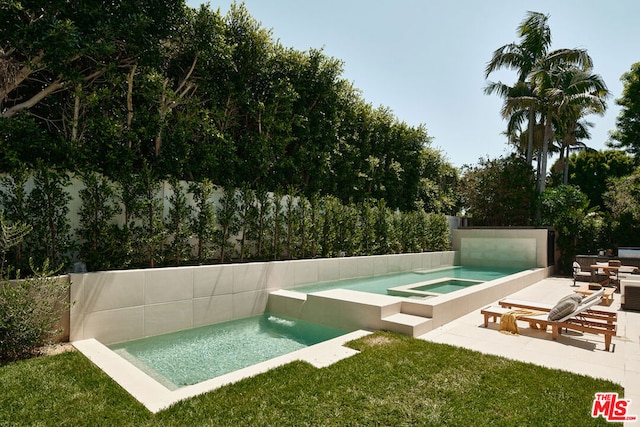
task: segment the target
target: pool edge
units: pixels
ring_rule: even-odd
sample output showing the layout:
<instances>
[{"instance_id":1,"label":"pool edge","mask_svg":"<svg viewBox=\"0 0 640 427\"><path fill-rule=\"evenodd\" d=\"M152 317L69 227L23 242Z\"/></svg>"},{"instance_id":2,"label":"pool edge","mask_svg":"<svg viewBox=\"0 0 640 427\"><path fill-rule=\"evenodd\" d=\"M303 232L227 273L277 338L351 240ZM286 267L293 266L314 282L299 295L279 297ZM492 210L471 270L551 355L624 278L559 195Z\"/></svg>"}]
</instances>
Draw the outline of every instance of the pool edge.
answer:
<instances>
[{"instance_id":1,"label":"pool edge","mask_svg":"<svg viewBox=\"0 0 640 427\"><path fill-rule=\"evenodd\" d=\"M71 342L73 346L123 388L150 411L154 413L166 408L177 402L259 374L297 360L304 361L318 368L325 367L345 358L355 355L359 351L344 347L345 343L362 337L373 332L360 329L346 334L254 365L196 384L180 388L176 390L170 390L98 341L93 338Z\"/></svg>"}]
</instances>

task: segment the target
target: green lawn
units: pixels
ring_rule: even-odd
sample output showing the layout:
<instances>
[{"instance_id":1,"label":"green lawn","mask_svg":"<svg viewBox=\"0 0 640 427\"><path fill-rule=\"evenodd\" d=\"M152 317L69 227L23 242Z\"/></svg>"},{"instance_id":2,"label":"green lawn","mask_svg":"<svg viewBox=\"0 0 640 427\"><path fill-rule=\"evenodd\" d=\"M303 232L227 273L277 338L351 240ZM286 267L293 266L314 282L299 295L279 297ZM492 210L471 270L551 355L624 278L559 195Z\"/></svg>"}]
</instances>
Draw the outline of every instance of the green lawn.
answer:
<instances>
[{"instance_id":1,"label":"green lawn","mask_svg":"<svg viewBox=\"0 0 640 427\"><path fill-rule=\"evenodd\" d=\"M611 382L491 356L451 346L431 343L395 334L380 332L350 343L362 352L321 370L302 362L295 362L266 373L179 403L157 414L152 414L77 351L12 363L0 368L0 425L124 426L129 425L210 426L317 426L370 425L393 426L413 425L506 426L562 426L611 425L602 418L591 419L590 412L595 392L607 391L623 393L621 386Z\"/></svg>"}]
</instances>

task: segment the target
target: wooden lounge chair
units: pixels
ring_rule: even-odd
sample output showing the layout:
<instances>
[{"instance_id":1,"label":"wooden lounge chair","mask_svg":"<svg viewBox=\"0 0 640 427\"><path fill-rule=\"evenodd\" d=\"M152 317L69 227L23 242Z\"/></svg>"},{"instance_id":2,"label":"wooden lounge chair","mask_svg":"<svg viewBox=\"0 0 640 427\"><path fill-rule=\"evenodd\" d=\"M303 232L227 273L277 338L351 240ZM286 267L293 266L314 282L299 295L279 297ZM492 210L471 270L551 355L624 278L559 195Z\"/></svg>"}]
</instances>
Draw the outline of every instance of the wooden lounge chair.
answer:
<instances>
[{"instance_id":1,"label":"wooden lounge chair","mask_svg":"<svg viewBox=\"0 0 640 427\"><path fill-rule=\"evenodd\" d=\"M546 304L532 303L514 300L499 301L506 306L489 306L482 309L481 313L484 317L484 326L488 327L489 318L495 322L504 315L512 312L515 307L526 310L532 310L535 314L520 314L516 319L546 328L551 327L552 337L555 341L564 329L604 335L606 351L610 350L612 337L616 335L616 314L599 310L592 310L591 307L599 302L603 291L599 291L584 298L577 308L567 315L557 320L549 320L548 316L553 306Z\"/></svg>"}]
</instances>

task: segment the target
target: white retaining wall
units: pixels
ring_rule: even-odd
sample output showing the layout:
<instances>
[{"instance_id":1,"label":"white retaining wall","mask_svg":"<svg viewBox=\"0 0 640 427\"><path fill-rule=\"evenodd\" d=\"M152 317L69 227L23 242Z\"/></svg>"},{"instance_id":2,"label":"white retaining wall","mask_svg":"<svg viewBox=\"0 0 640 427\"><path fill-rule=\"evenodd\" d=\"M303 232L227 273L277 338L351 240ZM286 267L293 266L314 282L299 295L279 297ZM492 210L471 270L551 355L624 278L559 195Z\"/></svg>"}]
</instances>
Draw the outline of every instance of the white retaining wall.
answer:
<instances>
[{"instance_id":1,"label":"white retaining wall","mask_svg":"<svg viewBox=\"0 0 640 427\"><path fill-rule=\"evenodd\" d=\"M443 267L459 264L459 253L454 251L422 253L271 262L114 271L72 274L70 326L70 341L94 338L106 345L260 314L265 311L269 293L278 289L289 289L308 284L357 277L364 277L427 268Z\"/></svg>"}]
</instances>

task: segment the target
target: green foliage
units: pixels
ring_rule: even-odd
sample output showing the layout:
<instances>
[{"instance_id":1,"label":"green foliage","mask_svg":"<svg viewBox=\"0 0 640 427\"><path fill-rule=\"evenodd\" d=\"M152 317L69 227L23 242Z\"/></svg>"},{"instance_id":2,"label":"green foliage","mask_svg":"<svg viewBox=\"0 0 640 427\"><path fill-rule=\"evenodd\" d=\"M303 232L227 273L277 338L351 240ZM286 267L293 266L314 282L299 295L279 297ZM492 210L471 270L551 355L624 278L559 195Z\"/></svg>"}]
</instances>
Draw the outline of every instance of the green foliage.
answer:
<instances>
[{"instance_id":1,"label":"green foliage","mask_svg":"<svg viewBox=\"0 0 640 427\"><path fill-rule=\"evenodd\" d=\"M607 190L607 184L610 179L631 175L635 167L635 162L633 158L621 151L617 150L606 150L602 151L586 150L576 154L572 154L569 159L569 176L568 183L579 187L582 192L587 195L589 202L589 206L593 208L606 209L603 199L603 195Z\"/></svg>"},{"instance_id":2,"label":"green foliage","mask_svg":"<svg viewBox=\"0 0 640 427\"><path fill-rule=\"evenodd\" d=\"M240 4L234 4L226 16L204 4L197 10L186 8L181 0L169 0L155 4L140 0L125 0L97 8L81 3L55 0L44 11L38 1L28 0L1 8L0 30L6 54L2 65L6 83L0 93L0 172L40 162L49 167L74 172L98 172L120 183L125 194L131 192L129 174L144 175L145 165L153 165L155 176L192 181L208 180L224 188L248 186L251 190L286 188L298 196L335 195L343 204L358 203L370 198L385 198L392 209L414 210L416 200L421 198L429 209L453 214L455 170L436 150L430 150L431 140L424 126L412 127L397 119L387 107L373 108L343 76L343 63L318 49L302 51L284 47ZM130 221L122 231L125 258L132 257ZM135 207L128 200L122 200L127 220ZM282 247L276 258L292 250ZM425 164L422 150L430 152Z\"/></svg>"},{"instance_id":3,"label":"green foliage","mask_svg":"<svg viewBox=\"0 0 640 427\"><path fill-rule=\"evenodd\" d=\"M27 205L28 195L26 187L30 174L27 168L23 166L17 169L11 174L0 178L0 204L3 210L3 215L8 223L18 224L25 221L25 214L28 210ZM28 265L23 241L19 241L17 244L5 250L4 256L12 260L12 266L17 269L27 269ZM4 262L2 267L4 269Z\"/></svg>"},{"instance_id":4,"label":"green foliage","mask_svg":"<svg viewBox=\"0 0 640 427\"><path fill-rule=\"evenodd\" d=\"M42 346L57 333L56 327L63 313L68 307L68 295L69 283L59 278L53 277L54 271L50 270L46 260L41 270L31 264L33 276L18 280L9 280L4 277L0 278L0 365L6 362L32 356L38 346Z\"/></svg>"},{"instance_id":5,"label":"green foliage","mask_svg":"<svg viewBox=\"0 0 640 427\"><path fill-rule=\"evenodd\" d=\"M239 230L240 226L238 218L238 196L235 188L225 188L221 197L218 203L218 207L216 210L216 215L218 226L214 234L215 241L220 253L219 259L221 263L225 263L225 256L231 258L235 247L231 239Z\"/></svg>"},{"instance_id":6,"label":"green foliage","mask_svg":"<svg viewBox=\"0 0 640 427\"><path fill-rule=\"evenodd\" d=\"M298 195L292 187L290 193L255 191L246 186L238 190L230 187L216 195L216 187L209 181L188 183L188 195L184 183L173 179L167 184L155 177L154 168L146 167L130 179L114 182L99 173L84 173L79 191L79 223L72 236L69 232L58 239L53 246L58 252L57 264L64 267L77 260L84 262L90 271L139 267L152 267L198 263L277 259L295 259L322 256L332 257L427 251L448 249L448 226L440 227L442 214L427 214L422 207L413 211L405 212L390 209L384 200L367 200L361 203L343 204L337 197L314 195L311 199ZM39 203L40 220L25 215L24 223L43 234L51 229L55 232L68 230L70 197L64 190L70 181L69 175L48 171L48 181L34 179L35 190L26 194L27 174L4 177L6 188L2 194L3 206L13 213L25 197L32 207ZM3 253L11 264L20 270L20 248L26 248L19 242ZM29 254L39 254L43 260L49 256L45 246L36 253L32 244ZM45 209L48 203L54 203L50 210ZM56 184L52 177L59 177L60 181ZM51 215L52 221L45 220L47 214ZM61 200L67 205L58 206ZM60 243L65 243L63 252ZM167 192L166 200L161 196Z\"/></svg>"},{"instance_id":7,"label":"green foliage","mask_svg":"<svg viewBox=\"0 0 640 427\"><path fill-rule=\"evenodd\" d=\"M255 227L255 221L257 213L256 204L256 195L254 191L246 186L243 186L240 190L238 197L238 229L240 236L238 240L239 248L239 258L240 262L243 262L248 252L248 244L247 244L252 232L252 228Z\"/></svg>"},{"instance_id":8,"label":"green foliage","mask_svg":"<svg viewBox=\"0 0 640 427\"><path fill-rule=\"evenodd\" d=\"M5 219L2 211L0 211L0 249L2 252L0 260L0 279L4 279L8 270L5 266L7 259L7 253L12 247L19 246L27 235L31 232L32 228L30 225L22 223L8 224Z\"/></svg>"},{"instance_id":9,"label":"green foliage","mask_svg":"<svg viewBox=\"0 0 640 427\"><path fill-rule=\"evenodd\" d=\"M189 184L189 192L193 194L195 205L195 215L192 219L191 224L191 230L197 241L197 261L200 263L210 259L212 252L211 246L214 238L215 222L215 212L211 199L216 189L210 181L206 180L202 182Z\"/></svg>"},{"instance_id":10,"label":"green foliage","mask_svg":"<svg viewBox=\"0 0 640 427\"><path fill-rule=\"evenodd\" d=\"M192 249L189 240L191 236L191 231L189 227L193 209L187 202L185 190L183 186L177 179L173 178L169 182L171 193L169 197L169 210L165 225L168 237L165 249L165 258L167 262L173 265L179 265L190 260Z\"/></svg>"},{"instance_id":11,"label":"green foliage","mask_svg":"<svg viewBox=\"0 0 640 427\"><path fill-rule=\"evenodd\" d=\"M474 225L483 226L522 226L531 225L536 204L536 194L532 168L522 159L515 156L504 158L481 160L477 166L468 168L463 175L460 189L466 214L471 218Z\"/></svg>"},{"instance_id":12,"label":"green foliage","mask_svg":"<svg viewBox=\"0 0 640 427\"><path fill-rule=\"evenodd\" d=\"M251 227L251 238L255 243L254 255L259 259L263 259L268 255L266 255L268 243L267 242L267 235L268 231L272 226L272 212L274 208L273 201L269 194L266 190L258 190L256 193L256 210L255 223L253 227Z\"/></svg>"},{"instance_id":13,"label":"green foliage","mask_svg":"<svg viewBox=\"0 0 640 427\"><path fill-rule=\"evenodd\" d=\"M314 227L313 221L314 217L313 207L310 201L306 197L302 196L298 198L298 202L293 213L296 216L295 223L297 227L297 238L295 242L295 252L297 258L307 258L314 251L315 241L313 237Z\"/></svg>"},{"instance_id":14,"label":"green foliage","mask_svg":"<svg viewBox=\"0 0 640 427\"><path fill-rule=\"evenodd\" d=\"M637 159L640 152L640 62L633 63L630 70L622 75L621 79L624 85L622 95L615 103L622 107L616 121L616 130L611 133L611 140L607 143L612 147L625 149Z\"/></svg>"},{"instance_id":15,"label":"green foliage","mask_svg":"<svg viewBox=\"0 0 640 427\"><path fill-rule=\"evenodd\" d=\"M163 219L163 204L160 195L161 183L155 175L153 169L146 164L135 178L134 188L136 201L135 208L131 213L130 220L132 235L133 263L142 266L154 267L162 261L163 252L162 250L166 235Z\"/></svg>"},{"instance_id":16,"label":"green foliage","mask_svg":"<svg viewBox=\"0 0 640 427\"><path fill-rule=\"evenodd\" d=\"M120 207L117 203L117 191L115 185L104 177L95 173L88 173L81 176L84 187L79 193L81 204L79 212L80 224L77 233L80 240L80 252L85 263L90 271L111 269L120 266L122 262L119 248L121 243L118 238L120 234L117 226L114 222L115 216L121 213Z\"/></svg>"},{"instance_id":17,"label":"green foliage","mask_svg":"<svg viewBox=\"0 0 640 427\"><path fill-rule=\"evenodd\" d=\"M284 199L285 197L282 190L277 190L272 194L271 227L267 234L269 241L270 252L269 257L275 260L281 259L283 251L283 246L285 237L284 226Z\"/></svg>"},{"instance_id":18,"label":"green foliage","mask_svg":"<svg viewBox=\"0 0 640 427\"><path fill-rule=\"evenodd\" d=\"M419 196L422 208L429 212L441 213L450 215L454 215L458 213L460 208L460 196L459 185L460 179L458 170L448 163L441 152L430 147L426 147L421 152L421 174Z\"/></svg>"},{"instance_id":19,"label":"green foliage","mask_svg":"<svg viewBox=\"0 0 640 427\"><path fill-rule=\"evenodd\" d=\"M449 224L444 214L428 213L424 227L425 231L425 239L422 246L422 251L446 251L451 249L451 243L449 239Z\"/></svg>"},{"instance_id":20,"label":"green foliage","mask_svg":"<svg viewBox=\"0 0 640 427\"><path fill-rule=\"evenodd\" d=\"M27 222L34 228L25 241L35 265L43 265L46 260L57 266L64 266L68 263L70 254L74 245L70 236L71 227L69 217L69 202L72 196L64 189L70 185L70 177L65 173L46 168L38 168L33 175L34 187L30 193L27 202Z\"/></svg>"},{"instance_id":21,"label":"green foliage","mask_svg":"<svg viewBox=\"0 0 640 427\"><path fill-rule=\"evenodd\" d=\"M603 222L600 214L588 210L589 201L586 195L580 191L578 187L570 185L561 185L561 186L545 189L541 199L543 224L553 226L557 234L557 243L560 256L558 263L559 271L569 275L571 268L571 264L577 254L586 253L596 253L601 242L601 237Z\"/></svg>"},{"instance_id":22,"label":"green foliage","mask_svg":"<svg viewBox=\"0 0 640 427\"><path fill-rule=\"evenodd\" d=\"M285 259L291 259L295 257L295 251L297 236L297 230L299 229L298 218L296 211L295 190L291 188L286 197L284 209L285 235L286 233L285 244Z\"/></svg>"},{"instance_id":23,"label":"green foliage","mask_svg":"<svg viewBox=\"0 0 640 427\"><path fill-rule=\"evenodd\" d=\"M603 195L606 206L611 213L610 228L611 226L607 248L612 248L616 246L635 246L640 239L640 170L636 170L633 174L625 177L611 179L608 183L608 191Z\"/></svg>"},{"instance_id":24,"label":"green foliage","mask_svg":"<svg viewBox=\"0 0 640 427\"><path fill-rule=\"evenodd\" d=\"M384 199L379 199L375 207L374 216L375 216L374 223L374 236L373 253L376 255L391 253L393 253L392 248L393 240L390 211Z\"/></svg>"}]
</instances>

